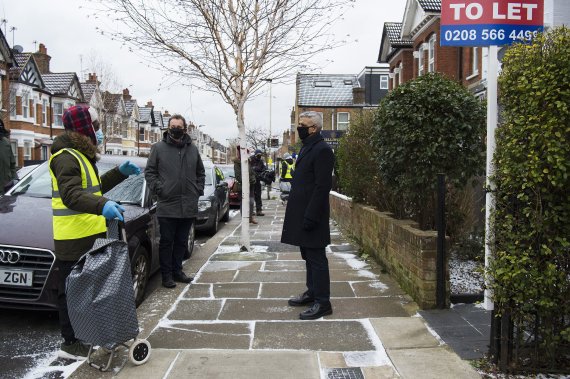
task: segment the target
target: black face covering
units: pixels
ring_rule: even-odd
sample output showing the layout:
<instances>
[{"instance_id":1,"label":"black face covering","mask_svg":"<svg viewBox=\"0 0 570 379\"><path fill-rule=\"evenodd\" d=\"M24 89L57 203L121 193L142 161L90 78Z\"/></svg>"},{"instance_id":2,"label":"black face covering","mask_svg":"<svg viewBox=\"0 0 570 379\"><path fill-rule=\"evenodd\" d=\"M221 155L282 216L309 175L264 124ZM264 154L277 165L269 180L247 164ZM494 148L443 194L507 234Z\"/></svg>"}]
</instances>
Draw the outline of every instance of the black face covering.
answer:
<instances>
[{"instance_id":1,"label":"black face covering","mask_svg":"<svg viewBox=\"0 0 570 379\"><path fill-rule=\"evenodd\" d=\"M303 140L310 135L309 132L309 128L307 127L297 127L297 129L300 139Z\"/></svg>"},{"instance_id":2,"label":"black face covering","mask_svg":"<svg viewBox=\"0 0 570 379\"><path fill-rule=\"evenodd\" d=\"M168 131L171 137L177 140L181 138L184 134L185 133L184 129L176 128L170 128Z\"/></svg>"}]
</instances>

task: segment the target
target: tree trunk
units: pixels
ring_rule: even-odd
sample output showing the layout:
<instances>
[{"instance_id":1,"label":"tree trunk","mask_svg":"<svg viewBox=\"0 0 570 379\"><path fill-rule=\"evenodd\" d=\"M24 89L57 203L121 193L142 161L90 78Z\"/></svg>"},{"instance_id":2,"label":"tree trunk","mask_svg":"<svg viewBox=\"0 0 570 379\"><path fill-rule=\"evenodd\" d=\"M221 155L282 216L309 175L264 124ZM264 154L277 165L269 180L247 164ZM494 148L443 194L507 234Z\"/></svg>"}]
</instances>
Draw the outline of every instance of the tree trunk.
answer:
<instances>
[{"instance_id":1,"label":"tree trunk","mask_svg":"<svg viewBox=\"0 0 570 379\"><path fill-rule=\"evenodd\" d=\"M250 196L249 171L249 157L247 151L247 145L245 129L243 105L238 107L237 116L237 121L239 133L241 164L242 192L241 206L242 211L241 215L242 217L240 239L240 243L242 250L251 251L249 231L250 211L250 205L249 200Z\"/></svg>"}]
</instances>

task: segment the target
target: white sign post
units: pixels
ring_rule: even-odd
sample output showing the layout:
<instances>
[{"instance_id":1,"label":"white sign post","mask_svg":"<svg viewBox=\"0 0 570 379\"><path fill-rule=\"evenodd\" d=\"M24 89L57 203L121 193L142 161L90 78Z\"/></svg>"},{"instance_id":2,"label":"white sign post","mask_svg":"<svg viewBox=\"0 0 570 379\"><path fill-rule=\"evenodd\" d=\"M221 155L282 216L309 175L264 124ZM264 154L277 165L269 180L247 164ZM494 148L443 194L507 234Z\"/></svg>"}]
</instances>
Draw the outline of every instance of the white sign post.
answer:
<instances>
[{"instance_id":1,"label":"white sign post","mask_svg":"<svg viewBox=\"0 0 570 379\"><path fill-rule=\"evenodd\" d=\"M492 237L490 219L494 205L493 184L490 179L493 173L492 161L495 149L495 133L497 126L498 105L497 96L498 64L498 46L523 41L529 41L543 30L544 8L544 0L442 0L441 15L441 31L440 42L441 46L489 46L487 81L487 117L486 194L485 237L485 267L488 268L491 258ZM491 311L494 307L490 287L489 278L486 278L486 286L484 300L484 308Z\"/></svg>"}]
</instances>

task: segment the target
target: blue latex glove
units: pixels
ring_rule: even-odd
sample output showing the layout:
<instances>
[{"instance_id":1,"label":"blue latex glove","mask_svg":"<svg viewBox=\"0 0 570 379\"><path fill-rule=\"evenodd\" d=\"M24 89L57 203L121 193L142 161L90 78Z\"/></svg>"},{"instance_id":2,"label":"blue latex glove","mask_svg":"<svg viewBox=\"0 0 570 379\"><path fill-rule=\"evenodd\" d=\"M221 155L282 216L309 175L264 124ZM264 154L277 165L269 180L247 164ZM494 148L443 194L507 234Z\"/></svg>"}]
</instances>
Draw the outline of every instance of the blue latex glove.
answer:
<instances>
[{"instance_id":1,"label":"blue latex glove","mask_svg":"<svg viewBox=\"0 0 570 379\"><path fill-rule=\"evenodd\" d=\"M119 170L124 176L136 175L140 174L141 171L139 167L129 161L125 162L119 166Z\"/></svg>"},{"instance_id":2,"label":"blue latex glove","mask_svg":"<svg viewBox=\"0 0 570 379\"><path fill-rule=\"evenodd\" d=\"M113 201L107 201L104 206L102 211L102 215L108 220L118 219L120 221L125 221L121 213L125 211L125 208L117 203Z\"/></svg>"}]
</instances>

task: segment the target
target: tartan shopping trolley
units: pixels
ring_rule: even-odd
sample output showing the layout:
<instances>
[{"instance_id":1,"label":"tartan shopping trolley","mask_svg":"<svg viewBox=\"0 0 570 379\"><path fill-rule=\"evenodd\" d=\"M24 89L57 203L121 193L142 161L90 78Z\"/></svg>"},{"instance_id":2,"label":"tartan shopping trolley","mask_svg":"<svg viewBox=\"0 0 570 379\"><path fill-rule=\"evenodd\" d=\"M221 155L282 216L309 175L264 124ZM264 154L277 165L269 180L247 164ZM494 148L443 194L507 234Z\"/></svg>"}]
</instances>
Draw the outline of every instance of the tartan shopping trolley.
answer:
<instances>
[{"instance_id":1,"label":"tartan shopping trolley","mask_svg":"<svg viewBox=\"0 0 570 379\"><path fill-rule=\"evenodd\" d=\"M118 220L114 220L109 223L108 236L117 236L121 235L123 240L115 239L97 239L91 250L84 254L73 268L66 282L66 288L69 317L76 336L81 341L90 345L87 362L91 366L101 371L108 371L120 345L129 350L129 360L136 365L142 365L149 359L151 351L150 343L143 339L137 339L139 332L129 255L124 228L119 232ZM109 357L106 366L95 364L92 360L93 346L100 346L108 353ZM130 346L126 343L132 340Z\"/></svg>"}]
</instances>

